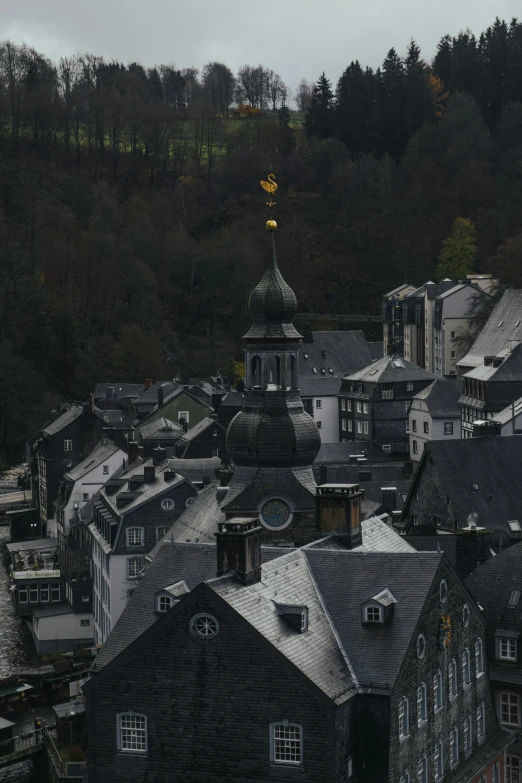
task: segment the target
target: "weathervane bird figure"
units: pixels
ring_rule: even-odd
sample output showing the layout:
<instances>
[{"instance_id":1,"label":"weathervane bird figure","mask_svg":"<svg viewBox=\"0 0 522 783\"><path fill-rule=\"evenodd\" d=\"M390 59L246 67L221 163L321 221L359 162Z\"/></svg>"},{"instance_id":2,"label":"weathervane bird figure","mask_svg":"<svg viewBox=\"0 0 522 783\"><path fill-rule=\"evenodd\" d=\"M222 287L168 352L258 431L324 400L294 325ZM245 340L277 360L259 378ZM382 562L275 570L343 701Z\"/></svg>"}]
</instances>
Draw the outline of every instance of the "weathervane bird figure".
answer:
<instances>
[{"instance_id":1,"label":"weathervane bird figure","mask_svg":"<svg viewBox=\"0 0 522 783\"><path fill-rule=\"evenodd\" d=\"M277 191L278 187L277 183L275 182L275 178L274 174L268 174L268 181L261 180L260 183L261 187L271 196ZM274 231L277 227L277 225L270 215L270 219L267 221L266 226L267 230ZM266 203L270 210L277 204L270 196L270 201Z\"/></svg>"}]
</instances>

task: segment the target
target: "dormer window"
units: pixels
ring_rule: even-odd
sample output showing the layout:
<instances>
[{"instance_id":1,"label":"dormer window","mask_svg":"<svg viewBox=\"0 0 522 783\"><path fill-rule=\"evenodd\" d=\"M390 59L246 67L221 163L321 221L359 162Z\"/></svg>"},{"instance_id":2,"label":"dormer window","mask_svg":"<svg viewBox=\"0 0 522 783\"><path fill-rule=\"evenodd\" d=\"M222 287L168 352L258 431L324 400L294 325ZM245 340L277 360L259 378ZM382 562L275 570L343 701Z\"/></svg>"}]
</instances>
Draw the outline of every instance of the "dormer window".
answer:
<instances>
[{"instance_id":1,"label":"dormer window","mask_svg":"<svg viewBox=\"0 0 522 783\"><path fill-rule=\"evenodd\" d=\"M383 625L390 615L393 605L398 602L388 588L385 588L363 603L361 608L362 612L362 620L363 624L374 625Z\"/></svg>"},{"instance_id":2,"label":"dormer window","mask_svg":"<svg viewBox=\"0 0 522 783\"><path fill-rule=\"evenodd\" d=\"M369 623L375 623L382 624L382 608L375 606L367 606L364 611L364 622Z\"/></svg>"},{"instance_id":3,"label":"dormer window","mask_svg":"<svg viewBox=\"0 0 522 783\"><path fill-rule=\"evenodd\" d=\"M163 613L167 612L171 608L173 604L173 600L172 596L164 595L164 594L158 596L157 600L156 611Z\"/></svg>"},{"instance_id":4,"label":"dormer window","mask_svg":"<svg viewBox=\"0 0 522 783\"><path fill-rule=\"evenodd\" d=\"M286 623L299 632L303 633L308 630L309 616L308 607L304 605L281 604L274 602L278 614Z\"/></svg>"}]
</instances>

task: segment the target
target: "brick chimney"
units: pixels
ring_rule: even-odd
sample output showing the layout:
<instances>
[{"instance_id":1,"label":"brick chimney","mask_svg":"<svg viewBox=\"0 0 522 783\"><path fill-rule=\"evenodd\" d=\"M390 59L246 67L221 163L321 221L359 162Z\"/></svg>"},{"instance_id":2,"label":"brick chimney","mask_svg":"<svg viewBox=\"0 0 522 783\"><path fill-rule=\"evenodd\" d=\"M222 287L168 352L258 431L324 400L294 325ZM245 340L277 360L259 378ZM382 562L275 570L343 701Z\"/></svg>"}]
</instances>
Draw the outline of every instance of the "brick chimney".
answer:
<instances>
[{"instance_id":1,"label":"brick chimney","mask_svg":"<svg viewBox=\"0 0 522 783\"><path fill-rule=\"evenodd\" d=\"M349 548L359 546L362 542L360 518L360 511L361 499L364 493L360 489L358 484L329 484L318 486L316 490L316 528L325 535L332 534L338 535Z\"/></svg>"},{"instance_id":2,"label":"brick chimney","mask_svg":"<svg viewBox=\"0 0 522 783\"><path fill-rule=\"evenodd\" d=\"M396 487L381 487L381 504L386 507L388 511L392 512L397 510L397 491Z\"/></svg>"},{"instance_id":3,"label":"brick chimney","mask_svg":"<svg viewBox=\"0 0 522 783\"><path fill-rule=\"evenodd\" d=\"M156 466L166 459L166 449L158 446L152 450L153 465Z\"/></svg>"},{"instance_id":4,"label":"brick chimney","mask_svg":"<svg viewBox=\"0 0 522 783\"><path fill-rule=\"evenodd\" d=\"M152 379L145 379L144 384L144 390L147 390L151 388L153 384L153 383Z\"/></svg>"},{"instance_id":5,"label":"brick chimney","mask_svg":"<svg viewBox=\"0 0 522 783\"><path fill-rule=\"evenodd\" d=\"M144 482L146 483L150 483L154 481L155 481L155 466L153 465L145 465L144 468Z\"/></svg>"},{"instance_id":6,"label":"brick chimney","mask_svg":"<svg viewBox=\"0 0 522 783\"><path fill-rule=\"evenodd\" d=\"M456 570L461 579L464 579L482 563L486 561L491 556L490 549L490 531L476 525L476 522L470 521L468 525L460 530L456 534Z\"/></svg>"},{"instance_id":7,"label":"brick chimney","mask_svg":"<svg viewBox=\"0 0 522 783\"><path fill-rule=\"evenodd\" d=\"M260 534L262 530L257 518L249 518L233 517L218 524L218 531L215 535L217 540L217 575L221 576L229 571L234 571L239 580L245 585L255 584L261 580L261 541Z\"/></svg>"},{"instance_id":8,"label":"brick chimney","mask_svg":"<svg viewBox=\"0 0 522 783\"><path fill-rule=\"evenodd\" d=\"M139 457L139 450L138 443L131 439L128 443L128 460L129 464Z\"/></svg>"}]
</instances>

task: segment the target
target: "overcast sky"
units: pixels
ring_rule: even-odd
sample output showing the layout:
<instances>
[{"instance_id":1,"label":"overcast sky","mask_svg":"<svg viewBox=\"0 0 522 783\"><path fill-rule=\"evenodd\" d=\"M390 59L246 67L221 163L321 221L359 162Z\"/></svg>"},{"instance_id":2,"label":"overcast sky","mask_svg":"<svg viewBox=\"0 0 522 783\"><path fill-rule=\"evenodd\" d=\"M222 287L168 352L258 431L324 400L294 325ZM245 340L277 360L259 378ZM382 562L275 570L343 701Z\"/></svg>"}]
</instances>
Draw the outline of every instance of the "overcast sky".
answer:
<instances>
[{"instance_id":1,"label":"overcast sky","mask_svg":"<svg viewBox=\"0 0 522 783\"><path fill-rule=\"evenodd\" d=\"M509 21L517 12L522 16L521 0L367 0L196 0L0 0L0 40L8 38L17 43L25 42L53 59L77 52L89 52L125 62L137 61L147 66L157 63L174 63L180 68L193 65L200 68L210 60L226 62L234 71L243 64L262 64L278 72L291 88L295 88L302 77L314 82L323 70L335 82L350 60L357 59L364 65L378 66L392 45L403 55L410 38L415 37L425 59L431 59L441 36L447 33L453 35L467 28L478 34L493 22L496 15Z\"/></svg>"}]
</instances>

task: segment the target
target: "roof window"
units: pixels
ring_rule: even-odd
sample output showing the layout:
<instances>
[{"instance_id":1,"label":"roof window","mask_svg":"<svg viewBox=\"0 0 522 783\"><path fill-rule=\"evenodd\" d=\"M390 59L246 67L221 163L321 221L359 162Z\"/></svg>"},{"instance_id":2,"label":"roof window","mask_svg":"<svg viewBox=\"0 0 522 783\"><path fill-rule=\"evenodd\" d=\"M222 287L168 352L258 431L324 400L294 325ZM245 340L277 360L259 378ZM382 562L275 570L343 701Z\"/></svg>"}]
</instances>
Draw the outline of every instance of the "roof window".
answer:
<instances>
[{"instance_id":1,"label":"roof window","mask_svg":"<svg viewBox=\"0 0 522 783\"><path fill-rule=\"evenodd\" d=\"M521 532L522 529L518 520L512 520L507 522L511 532Z\"/></svg>"},{"instance_id":2,"label":"roof window","mask_svg":"<svg viewBox=\"0 0 522 783\"><path fill-rule=\"evenodd\" d=\"M511 592L511 593L508 604L508 608L509 608L513 609L517 607L520 599L521 593L521 591L517 590L515 590Z\"/></svg>"},{"instance_id":3,"label":"roof window","mask_svg":"<svg viewBox=\"0 0 522 783\"><path fill-rule=\"evenodd\" d=\"M332 374L333 374L334 371L333 368L329 368L329 373Z\"/></svg>"},{"instance_id":4,"label":"roof window","mask_svg":"<svg viewBox=\"0 0 522 783\"><path fill-rule=\"evenodd\" d=\"M299 632L302 633L308 630L308 607L304 605L281 604L274 602L278 615L288 623L292 627Z\"/></svg>"},{"instance_id":5,"label":"roof window","mask_svg":"<svg viewBox=\"0 0 522 783\"><path fill-rule=\"evenodd\" d=\"M515 323L515 327L519 327L520 323L521 323L520 320L517 320L516 325Z\"/></svg>"},{"instance_id":6,"label":"roof window","mask_svg":"<svg viewBox=\"0 0 522 783\"><path fill-rule=\"evenodd\" d=\"M305 353L303 354L305 359L308 359L309 357L309 355Z\"/></svg>"},{"instance_id":7,"label":"roof window","mask_svg":"<svg viewBox=\"0 0 522 783\"><path fill-rule=\"evenodd\" d=\"M374 370L371 372L370 373L371 376L376 374L377 372L377 370Z\"/></svg>"},{"instance_id":8,"label":"roof window","mask_svg":"<svg viewBox=\"0 0 522 783\"><path fill-rule=\"evenodd\" d=\"M314 374L317 374L317 368L313 367L312 369Z\"/></svg>"},{"instance_id":9,"label":"roof window","mask_svg":"<svg viewBox=\"0 0 522 783\"><path fill-rule=\"evenodd\" d=\"M387 586L381 591L368 600L364 602L361 607L362 620L362 624L383 625L390 615L394 605L397 601Z\"/></svg>"},{"instance_id":10,"label":"roof window","mask_svg":"<svg viewBox=\"0 0 522 783\"><path fill-rule=\"evenodd\" d=\"M498 327L501 327L503 325L504 321L502 320L501 320L498 325Z\"/></svg>"},{"instance_id":11,"label":"roof window","mask_svg":"<svg viewBox=\"0 0 522 783\"><path fill-rule=\"evenodd\" d=\"M477 483L473 483L472 486L472 490L474 491L478 491L479 489L479 485Z\"/></svg>"}]
</instances>

